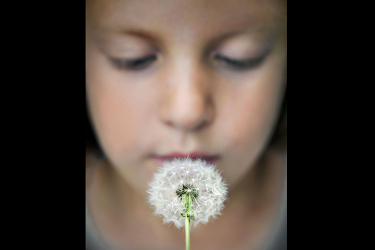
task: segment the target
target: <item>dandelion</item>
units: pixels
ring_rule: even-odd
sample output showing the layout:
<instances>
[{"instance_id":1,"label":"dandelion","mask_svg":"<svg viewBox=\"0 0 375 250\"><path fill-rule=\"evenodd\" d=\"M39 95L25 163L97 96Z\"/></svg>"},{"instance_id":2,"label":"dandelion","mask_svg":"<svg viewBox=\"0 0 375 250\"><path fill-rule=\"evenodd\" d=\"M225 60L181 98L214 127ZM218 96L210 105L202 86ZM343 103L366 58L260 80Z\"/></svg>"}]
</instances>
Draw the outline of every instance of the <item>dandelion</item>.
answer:
<instances>
[{"instance_id":1,"label":"dandelion","mask_svg":"<svg viewBox=\"0 0 375 250\"><path fill-rule=\"evenodd\" d=\"M178 228L186 225L187 219L192 219L191 225L195 226L200 223L205 224L212 218L216 218L224 207L224 202L227 196L227 186L219 173L214 166L209 164L202 160L193 160L188 157L183 159L176 159L164 163L163 167L159 168L153 179L149 184L150 188L147 192L149 193L149 202L154 208L154 214L163 217L163 223L173 223Z\"/></svg>"}]
</instances>

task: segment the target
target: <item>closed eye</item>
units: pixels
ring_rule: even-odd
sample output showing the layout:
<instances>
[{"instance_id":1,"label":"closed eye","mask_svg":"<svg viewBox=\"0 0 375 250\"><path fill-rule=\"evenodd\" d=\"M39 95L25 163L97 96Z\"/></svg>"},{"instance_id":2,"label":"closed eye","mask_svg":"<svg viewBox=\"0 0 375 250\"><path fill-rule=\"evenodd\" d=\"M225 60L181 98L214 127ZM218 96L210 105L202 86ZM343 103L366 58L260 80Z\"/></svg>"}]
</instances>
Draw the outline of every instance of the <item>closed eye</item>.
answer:
<instances>
[{"instance_id":1,"label":"closed eye","mask_svg":"<svg viewBox=\"0 0 375 250\"><path fill-rule=\"evenodd\" d=\"M141 70L145 68L151 64L151 63L157 59L157 56L155 55L150 55L143 58L136 59L132 60L128 60L116 58L110 58L110 60L114 67L115 67L120 70Z\"/></svg>"},{"instance_id":2,"label":"closed eye","mask_svg":"<svg viewBox=\"0 0 375 250\"><path fill-rule=\"evenodd\" d=\"M234 69L237 70L245 70L254 69L262 64L266 56L267 55L263 55L259 57L255 58L248 59L244 60L238 60L234 59L218 54L216 56L215 54L215 59L229 67Z\"/></svg>"}]
</instances>

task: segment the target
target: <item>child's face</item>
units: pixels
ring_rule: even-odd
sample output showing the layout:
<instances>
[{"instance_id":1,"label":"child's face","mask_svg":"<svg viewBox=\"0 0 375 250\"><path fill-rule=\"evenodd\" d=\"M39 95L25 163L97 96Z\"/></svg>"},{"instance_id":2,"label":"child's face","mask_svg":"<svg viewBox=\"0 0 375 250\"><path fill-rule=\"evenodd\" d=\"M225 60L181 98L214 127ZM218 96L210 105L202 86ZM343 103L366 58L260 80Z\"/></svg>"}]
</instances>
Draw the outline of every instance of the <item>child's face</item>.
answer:
<instances>
[{"instance_id":1,"label":"child's face","mask_svg":"<svg viewBox=\"0 0 375 250\"><path fill-rule=\"evenodd\" d=\"M257 158L263 151L275 124L285 88L286 72L286 1L280 0L176 0L94 0L87 1L86 52L87 95L90 114L102 148L112 164L127 181L140 192L146 191L153 172L161 165L161 157L176 153L187 154L191 153L206 154L217 157L215 163L231 189L250 170Z\"/></svg>"}]
</instances>

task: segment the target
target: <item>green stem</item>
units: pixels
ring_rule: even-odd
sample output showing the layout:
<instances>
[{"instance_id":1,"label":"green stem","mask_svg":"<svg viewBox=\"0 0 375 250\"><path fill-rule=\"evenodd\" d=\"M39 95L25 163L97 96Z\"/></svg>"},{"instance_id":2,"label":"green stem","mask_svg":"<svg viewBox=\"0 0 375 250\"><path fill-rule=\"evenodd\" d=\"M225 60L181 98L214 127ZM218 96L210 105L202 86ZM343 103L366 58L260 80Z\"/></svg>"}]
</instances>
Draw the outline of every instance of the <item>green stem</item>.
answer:
<instances>
[{"instance_id":1,"label":"green stem","mask_svg":"<svg viewBox=\"0 0 375 250\"><path fill-rule=\"evenodd\" d=\"M190 217L186 216L185 219L185 236L186 246L186 250L190 250Z\"/></svg>"},{"instance_id":2,"label":"green stem","mask_svg":"<svg viewBox=\"0 0 375 250\"><path fill-rule=\"evenodd\" d=\"M184 206L183 212L180 215L185 217L185 236L186 250L190 250L190 223L191 215L194 220L194 217L192 211L192 199L191 194L183 194L181 198Z\"/></svg>"}]
</instances>

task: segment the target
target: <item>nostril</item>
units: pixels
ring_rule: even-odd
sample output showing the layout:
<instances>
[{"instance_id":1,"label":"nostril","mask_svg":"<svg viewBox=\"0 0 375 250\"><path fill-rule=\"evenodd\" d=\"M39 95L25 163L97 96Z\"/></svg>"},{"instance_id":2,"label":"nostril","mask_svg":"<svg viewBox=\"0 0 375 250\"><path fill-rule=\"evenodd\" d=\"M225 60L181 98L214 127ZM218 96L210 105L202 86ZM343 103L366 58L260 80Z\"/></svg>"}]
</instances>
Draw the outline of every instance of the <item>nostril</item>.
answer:
<instances>
[{"instance_id":1,"label":"nostril","mask_svg":"<svg viewBox=\"0 0 375 250\"><path fill-rule=\"evenodd\" d=\"M166 124L171 127L174 127L180 130L184 130L189 131L202 129L204 127L208 124L208 119L205 117L196 118L192 117L184 116L186 117L180 116L179 118L175 117L176 118L171 118L170 120L166 121Z\"/></svg>"},{"instance_id":2,"label":"nostril","mask_svg":"<svg viewBox=\"0 0 375 250\"><path fill-rule=\"evenodd\" d=\"M194 97L185 95L181 96L176 95L173 99L163 99L163 105L160 110L160 117L167 126L176 128L176 129L188 131L197 130L201 129L207 126L212 121L213 113L213 108L211 103L203 96L198 97L195 95Z\"/></svg>"}]
</instances>

